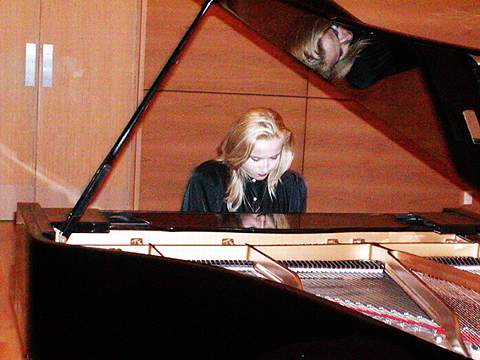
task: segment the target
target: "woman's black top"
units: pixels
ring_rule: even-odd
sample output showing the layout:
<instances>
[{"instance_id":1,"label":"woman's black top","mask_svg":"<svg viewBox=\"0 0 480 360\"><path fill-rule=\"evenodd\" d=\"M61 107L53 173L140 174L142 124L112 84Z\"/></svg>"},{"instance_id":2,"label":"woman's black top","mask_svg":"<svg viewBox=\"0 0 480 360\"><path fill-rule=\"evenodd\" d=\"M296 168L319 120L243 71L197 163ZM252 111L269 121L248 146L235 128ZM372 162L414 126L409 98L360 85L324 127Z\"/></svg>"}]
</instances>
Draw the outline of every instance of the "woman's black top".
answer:
<instances>
[{"instance_id":1,"label":"woman's black top","mask_svg":"<svg viewBox=\"0 0 480 360\"><path fill-rule=\"evenodd\" d=\"M275 193L276 197L272 199L268 192L267 184L266 180L258 181L254 179L248 180L245 185L245 197L243 202L236 212L251 213L297 213L304 212L306 207L306 185L302 177L296 172L289 170L282 175L276 187ZM225 199L225 193L230 176L230 171L228 166L220 161L211 160L203 163L195 168L189 180L183 199L181 210L185 212L203 212L228 213L227 205Z\"/></svg>"}]
</instances>

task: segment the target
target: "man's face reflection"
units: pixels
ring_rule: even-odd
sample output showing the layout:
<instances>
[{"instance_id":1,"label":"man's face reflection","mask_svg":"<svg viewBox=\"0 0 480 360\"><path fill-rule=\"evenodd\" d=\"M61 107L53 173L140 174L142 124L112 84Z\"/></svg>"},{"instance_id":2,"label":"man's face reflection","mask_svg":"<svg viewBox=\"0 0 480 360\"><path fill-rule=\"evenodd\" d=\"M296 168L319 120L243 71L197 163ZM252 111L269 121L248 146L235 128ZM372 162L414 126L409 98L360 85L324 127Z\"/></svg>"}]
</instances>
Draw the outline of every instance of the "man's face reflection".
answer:
<instances>
[{"instance_id":1,"label":"man's face reflection","mask_svg":"<svg viewBox=\"0 0 480 360\"><path fill-rule=\"evenodd\" d=\"M352 32L345 28L339 25L333 24L324 34L319 41L319 45L324 51L325 56L324 61L328 68L331 68L336 65L339 61L343 59L348 52L350 44L353 38Z\"/></svg>"},{"instance_id":2,"label":"man's face reflection","mask_svg":"<svg viewBox=\"0 0 480 360\"><path fill-rule=\"evenodd\" d=\"M271 215L251 214L240 214L240 223L243 228L257 228L261 229L266 228L270 228L274 229L275 227L274 219Z\"/></svg>"}]
</instances>

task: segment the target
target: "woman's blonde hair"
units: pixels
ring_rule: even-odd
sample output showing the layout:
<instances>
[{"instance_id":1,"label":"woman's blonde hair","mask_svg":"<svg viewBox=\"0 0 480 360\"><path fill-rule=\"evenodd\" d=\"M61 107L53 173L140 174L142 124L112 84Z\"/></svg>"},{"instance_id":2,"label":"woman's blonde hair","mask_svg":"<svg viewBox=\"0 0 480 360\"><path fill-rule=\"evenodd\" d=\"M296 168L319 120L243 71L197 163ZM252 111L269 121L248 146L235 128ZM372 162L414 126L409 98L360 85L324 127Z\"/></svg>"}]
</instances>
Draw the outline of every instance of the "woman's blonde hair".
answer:
<instances>
[{"instance_id":1,"label":"woman's blonde hair","mask_svg":"<svg viewBox=\"0 0 480 360\"><path fill-rule=\"evenodd\" d=\"M294 155L292 147L292 137L291 132L285 125L280 115L273 110L266 108L253 108L242 115L232 126L219 147L219 160L227 164L231 171L230 178L226 191L226 199L227 207L230 212L236 211L241 205L244 200L245 194L244 190L248 175L241 167L249 158L257 140L261 140L280 139L283 144L278 165L267 177L268 192L272 200L275 196L275 189L282 175L290 168Z\"/></svg>"},{"instance_id":2,"label":"woman's blonde hair","mask_svg":"<svg viewBox=\"0 0 480 360\"><path fill-rule=\"evenodd\" d=\"M312 15L304 15L297 23L294 31L291 37L288 47L291 54L304 64L328 80L337 79L345 77L351 68L356 58L368 43L366 40L358 40L349 45L349 50L342 60L338 61L334 66L328 66L325 62L325 52L320 43L321 39L334 23L328 19Z\"/></svg>"}]
</instances>

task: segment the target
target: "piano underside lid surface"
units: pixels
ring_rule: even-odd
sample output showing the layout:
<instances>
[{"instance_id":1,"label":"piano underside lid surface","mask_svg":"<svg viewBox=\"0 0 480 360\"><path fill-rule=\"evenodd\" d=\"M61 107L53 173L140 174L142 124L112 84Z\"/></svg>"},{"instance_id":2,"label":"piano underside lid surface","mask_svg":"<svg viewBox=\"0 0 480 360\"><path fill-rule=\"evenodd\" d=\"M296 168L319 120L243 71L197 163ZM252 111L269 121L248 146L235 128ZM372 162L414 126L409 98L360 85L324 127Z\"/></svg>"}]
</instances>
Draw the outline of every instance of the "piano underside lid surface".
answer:
<instances>
[{"instance_id":1,"label":"piano underside lid surface","mask_svg":"<svg viewBox=\"0 0 480 360\"><path fill-rule=\"evenodd\" d=\"M291 30L282 26L282 16L288 24L296 15L303 13L312 13L321 16L355 22L374 28L413 37L470 49L474 53L478 53L480 49L480 26L478 20L480 11L476 3L466 0L449 1L448 5L441 2L434 2L406 3L400 0L395 0L387 2L376 0L365 2L360 2L353 0L265 0L221 0L225 7L229 9L245 20L256 17L261 21L262 18L270 20L272 16L280 20L274 26L280 25L282 30ZM269 16L268 13L277 13Z\"/></svg>"}]
</instances>

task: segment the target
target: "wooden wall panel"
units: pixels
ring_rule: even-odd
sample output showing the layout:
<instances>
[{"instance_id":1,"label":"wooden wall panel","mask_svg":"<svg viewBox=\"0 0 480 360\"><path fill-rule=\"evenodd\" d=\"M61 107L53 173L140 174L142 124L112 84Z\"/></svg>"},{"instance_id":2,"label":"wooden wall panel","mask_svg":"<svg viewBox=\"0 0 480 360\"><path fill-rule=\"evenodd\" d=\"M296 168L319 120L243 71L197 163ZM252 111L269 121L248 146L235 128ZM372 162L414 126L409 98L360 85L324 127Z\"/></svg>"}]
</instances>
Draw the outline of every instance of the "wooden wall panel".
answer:
<instances>
[{"instance_id":1,"label":"wooden wall panel","mask_svg":"<svg viewBox=\"0 0 480 360\"><path fill-rule=\"evenodd\" d=\"M143 124L140 187L140 208L148 210L179 210L185 186L193 168L202 162L216 157L216 149L225 135L231 124L238 116L252 107L264 106L274 109L280 113L288 126L294 133L296 157L293 166L297 171L302 172L302 164L305 104L305 99L299 98L214 94L192 94L163 92L158 95Z\"/></svg>"},{"instance_id":2,"label":"wooden wall panel","mask_svg":"<svg viewBox=\"0 0 480 360\"><path fill-rule=\"evenodd\" d=\"M312 70L308 72L308 87L307 96L310 98L321 98L344 99L352 99L351 88L343 80L337 81L333 83L326 81L318 75Z\"/></svg>"},{"instance_id":3,"label":"wooden wall panel","mask_svg":"<svg viewBox=\"0 0 480 360\"><path fill-rule=\"evenodd\" d=\"M359 117L334 100L320 99L309 99L308 106L304 166L304 174L309 184L309 195L308 210L324 212L392 212L417 211L436 211L446 207L456 207L460 205L462 190L441 176Z\"/></svg>"},{"instance_id":4,"label":"wooden wall panel","mask_svg":"<svg viewBox=\"0 0 480 360\"><path fill-rule=\"evenodd\" d=\"M344 106L375 128L383 133L385 137L394 141L443 176L458 186L467 189L471 188L458 174L449 151L444 129L441 120L437 116L433 102L419 68L384 78L366 89L354 89L344 81L340 80L333 85L312 76L308 91L309 97L324 98L329 96L338 99L349 99L355 102L341 102L338 106Z\"/></svg>"},{"instance_id":5,"label":"wooden wall panel","mask_svg":"<svg viewBox=\"0 0 480 360\"><path fill-rule=\"evenodd\" d=\"M239 21L215 5L209 11L203 24L198 30L183 56L179 60L164 87L165 89L174 90L253 94L270 94L294 96L304 96L306 92L306 82L301 65L249 30ZM154 0L148 2L147 37L145 63L145 87L148 88L156 75L193 19L200 5L192 0Z\"/></svg>"},{"instance_id":6,"label":"wooden wall panel","mask_svg":"<svg viewBox=\"0 0 480 360\"><path fill-rule=\"evenodd\" d=\"M18 236L26 236L23 232L19 231L19 227L15 227L14 223L10 221L0 221L0 257L3 261L0 261L0 359L17 360L21 360L25 359L25 354L20 337L18 333L18 325L14 313L14 308L11 301L10 285L15 275L14 271L15 253L15 243ZM14 281L20 281L18 278Z\"/></svg>"},{"instance_id":7,"label":"wooden wall panel","mask_svg":"<svg viewBox=\"0 0 480 360\"><path fill-rule=\"evenodd\" d=\"M136 107L137 98L141 3L136 0L110 2L106 0L91 2L66 1L62 2L45 0L42 4L42 43L54 44L53 84L51 88L41 88L39 96L38 149L36 199L43 206L59 206L68 207L73 204L131 116ZM123 155L93 205L102 208L129 208L133 206L133 154L131 146Z\"/></svg>"},{"instance_id":8,"label":"wooden wall panel","mask_svg":"<svg viewBox=\"0 0 480 360\"><path fill-rule=\"evenodd\" d=\"M305 69L288 55L277 50L219 9L214 8L205 21L173 71L144 122L141 151L139 203L141 209L158 210L178 210L186 183L192 169L201 162L215 156L214 150L221 140L227 128L236 116L252 106L270 106L282 113L288 122L295 118L293 125L297 140L305 138L305 149L296 159L295 168L302 171L309 187L308 211L376 212L428 211L461 205L463 185L455 176L444 142L435 140L441 133L428 99L424 97L409 98L407 103L395 102L402 94L403 88L376 87L365 91L355 92L343 83L329 84ZM197 0L150 0L148 9L147 36L145 58L145 84L149 84L188 26L199 8ZM398 116L393 118L386 116L386 103L380 100L384 92L392 99ZM361 106L361 101L374 99L372 108ZM416 83L403 86L413 86L419 91L424 90L422 81ZM421 111L414 114L409 110L418 106Z\"/></svg>"},{"instance_id":9,"label":"wooden wall panel","mask_svg":"<svg viewBox=\"0 0 480 360\"><path fill-rule=\"evenodd\" d=\"M382 28L386 27L390 30L425 38L472 48L480 49L480 8L478 1L472 0L419 1L391 0L387 2L383 0L369 0L366 7L365 2L356 0L336 0L336 3L349 11L353 15L365 23Z\"/></svg>"},{"instance_id":10,"label":"wooden wall panel","mask_svg":"<svg viewBox=\"0 0 480 360\"><path fill-rule=\"evenodd\" d=\"M0 11L2 22L0 36L0 168L0 220L6 220L13 219L16 203L20 201L32 201L34 197L34 186L35 168L34 161L36 120L36 97L37 87L25 87L25 51L26 43L37 43L39 34L38 22L40 7L39 0L31 0L29 1L0 1ZM19 24L29 24L28 28L19 26Z\"/></svg>"}]
</instances>

